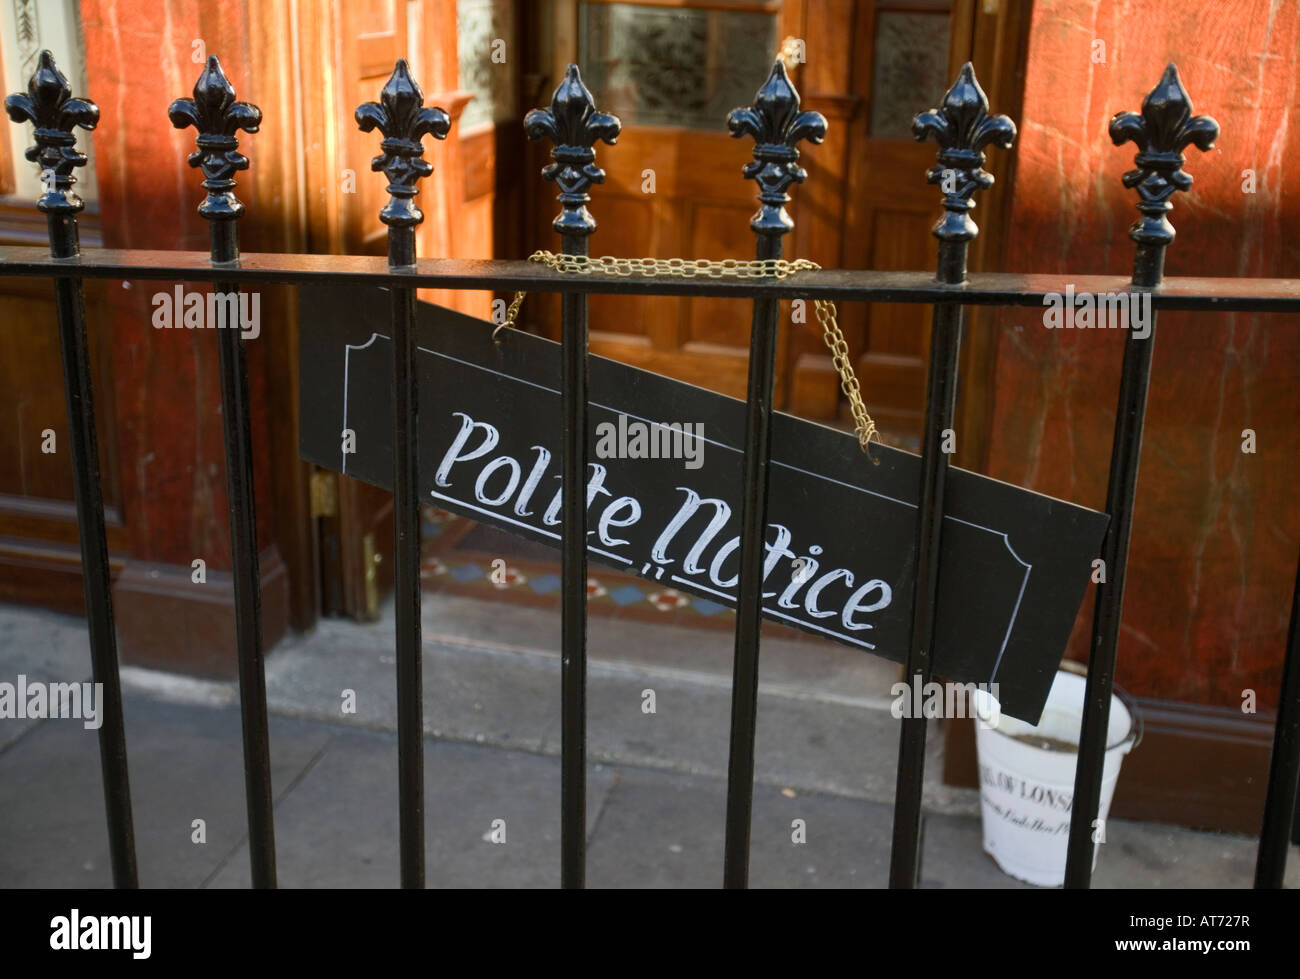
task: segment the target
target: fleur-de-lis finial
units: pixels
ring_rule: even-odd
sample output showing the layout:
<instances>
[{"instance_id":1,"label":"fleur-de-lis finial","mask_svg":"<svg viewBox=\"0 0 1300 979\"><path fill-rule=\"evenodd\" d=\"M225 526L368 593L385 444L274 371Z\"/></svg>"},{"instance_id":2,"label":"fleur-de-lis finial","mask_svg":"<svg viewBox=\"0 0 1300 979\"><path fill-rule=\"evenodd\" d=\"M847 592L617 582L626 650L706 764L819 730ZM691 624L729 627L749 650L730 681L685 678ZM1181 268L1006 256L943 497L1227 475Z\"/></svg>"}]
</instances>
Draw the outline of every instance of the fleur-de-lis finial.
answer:
<instances>
[{"instance_id":1,"label":"fleur-de-lis finial","mask_svg":"<svg viewBox=\"0 0 1300 979\"><path fill-rule=\"evenodd\" d=\"M76 149L75 126L91 131L98 124L99 108L89 100L72 97L68 80L57 67L49 51L41 51L36 69L29 80L27 92L11 94L5 100L6 112L15 123L31 122L35 125L34 144L25 151L25 158L40 165L45 190L38 201L38 210L47 213L70 215L82 211L85 202L71 189L77 180L72 174L73 169L87 164L87 157Z\"/></svg>"},{"instance_id":2,"label":"fleur-de-lis finial","mask_svg":"<svg viewBox=\"0 0 1300 979\"><path fill-rule=\"evenodd\" d=\"M233 192L235 186L234 173L248 169L249 160L238 152L237 131L256 133L262 120L261 109L249 103L236 101L234 89L226 77L216 56L211 55L195 84L192 98L181 98L172 102L168 110L169 119L176 129L192 126L197 130L196 150L187 157L190 167L201 168L205 178L202 185L208 194L197 210L208 220L235 220L245 209Z\"/></svg>"},{"instance_id":3,"label":"fleur-de-lis finial","mask_svg":"<svg viewBox=\"0 0 1300 979\"><path fill-rule=\"evenodd\" d=\"M800 96L788 79L784 64L778 59L765 83L756 94L753 107L733 109L728 116L727 123L733 137L749 134L755 141L753 160L743 167L744 177L758 182L760 209L751 220L751 228L760 235L782 236L793 228L793 222L783 206L790 200L787 192L792 184L803 182L808 174L797 162L799 158L798 141L806 139L817 144L823 142L827 129L827 121L820 113L800 110Z\"/></svg>"},{"instance_id":4,"label":"fleur-de-lis finial","mask_svg":"<svg viewBox=\"0 0 1300 979\"><path fill-rule=\"evenodd\" d=\"M971 62L963 65L957 79L946 94L941 106L918 114L913 121L913 136L919 142L931 135L939 145L938 163L927 171L927 183L940 185L944 193L945 216L933 226L933 234L942 241L968 241L978 236L978 228L968 213L974 206L973 193L993 185L994 177L982 169L985 158L984 149L991 144L1009 149L1017 133L1015 123L1005 115L990 116L987 96L977 81Z\"/></svg>"},{"instance_id":5,"label":"fleur-de-lis finial","mask_svg":"<svg viewBox=\"0 0 1300 979\"><path fill-rule=\"evenodd\" d=\"M431 175L434 167L423 156L422 136L430 135L444 140L450 131L450 117L442 108L425 106L422 90L412 77L406 59L399 59L391 76L382 90L379 103L367 102L356 108L355 120L362 132L369 132L378 128L383 136L380 155L372 159L372 171L383 171L388 179L389 201L380 212L380 220L389 227L404 228L414 227L422 222L424 213L412 202L417 192L417 179Z\"/></svg>"},{"instance_id":6,"label":"fleur-de-lis finial","mask_svg":"<svg viewBox=\"0 0 1300 979\"><path fill-rule=\"evenodd\" d=\"M552 224L560 234L589 235L596 230L596 223L586 208L591 185L603 183L606 173L595 164L595 144L598 139L614 146L621 129L621 121L615 116L597 111L593 97L582 81L577 65L570 64L562 81L555 91L549 108L533 109L525 115L524 126L529 139L536 140L544 136L552 141L552 162L542 169L542 176L560 188L557 198L563 209Z\"/></svg>"},{"instance_id":7,"label":"fleur-de-lis finial","mask_svg":"<svg viewBox=\"0 0 1300 979\"><path fill-rule=\"evenodd\" d=\"M1140 244L1162 247L1173 241L1176 231L1165 216L1172 207L1170 199L1176 190L1186 191L1193 183L1192 177L1181 169L1185 161L1182 150L1191 143L1205 152L1212 148L1219 134L1219 124L1209 116L1193 116L1191 101L1181 81L1176 65L1169 63L1158 85L1144 98L1141 113L1123 112L1114 115L1109 126L1109 135L1117 147L1131 140L1139 149L1135 159L1136 168L1123 176L1124 187L1137 188L1140 198L1137 207L1143 216L1130 229L1131 238Z\"/></svg>"}]
</instances>

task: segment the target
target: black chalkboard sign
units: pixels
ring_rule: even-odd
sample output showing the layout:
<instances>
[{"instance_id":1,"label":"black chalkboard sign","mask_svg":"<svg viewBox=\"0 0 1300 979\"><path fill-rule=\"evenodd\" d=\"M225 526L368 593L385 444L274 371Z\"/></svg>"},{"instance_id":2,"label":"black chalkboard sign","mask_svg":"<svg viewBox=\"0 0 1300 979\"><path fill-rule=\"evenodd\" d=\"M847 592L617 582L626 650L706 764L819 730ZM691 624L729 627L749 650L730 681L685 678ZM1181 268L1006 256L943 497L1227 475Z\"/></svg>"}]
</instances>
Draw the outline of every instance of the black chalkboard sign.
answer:
<instances>
[{"instance_id":1,"label":"black chalkboard sign","mask_svg":"<svg viewBox=\"0 0 1300 979\"><path fill-rule=\"evenodd\" d=\"M588 534L590 559L734 607L743 465L744 402L593 355L590 364ZM873 445L873 466L850 434L779 413L774 418L763 612L775 620L895 661L905 661L914 575L919 458L911 453ZM1075 620L1108 519L1106 515L955 468L948 481L934 659L936 676L956 682L997 683L1003 712L1036 722ZM420 417L420 488L429 500L448 510L557 547L560 539L560 346L515 330L492 342L492 324L420 302L416 311ZM314 463L385 488L392 486L391 351L386 291L304 286L301 307L301 454Z\"/></svg>"}]
</instances>

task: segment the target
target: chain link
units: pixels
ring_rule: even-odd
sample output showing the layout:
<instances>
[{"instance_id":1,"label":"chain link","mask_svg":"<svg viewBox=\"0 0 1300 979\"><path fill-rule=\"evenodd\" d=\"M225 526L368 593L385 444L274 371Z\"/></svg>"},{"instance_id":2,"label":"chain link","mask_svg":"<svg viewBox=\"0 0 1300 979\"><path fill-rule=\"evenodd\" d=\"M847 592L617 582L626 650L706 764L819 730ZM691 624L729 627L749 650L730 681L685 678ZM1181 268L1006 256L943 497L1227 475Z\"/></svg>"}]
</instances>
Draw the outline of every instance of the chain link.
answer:
<instances>
[{"instance_id":1,"label":"chain link","mask_svg":"<svg viewBox=\"0 0 1300 979\"><path fill-rule=\"evenodd\" d=\"M714 260L596 257L560 254L539 249L528 260L543 264L556 271L575 274L602 274L626 277L637 275L656 275L687 278L769 278L784 279L798 272L821 269L818 264L806 259ZM847 342L838 324L836 306L832 301L814 300L814 308L835 368L841 380L841 388L848 401L860 446L869 456L868 445L874 436L879 441L879 433L862 400L860 386L852 367ZM496 341L502 329L513 328L526 293L518 291L507 310L504 322L493 331L492 338Z\"/></svg>"}]
</instances>

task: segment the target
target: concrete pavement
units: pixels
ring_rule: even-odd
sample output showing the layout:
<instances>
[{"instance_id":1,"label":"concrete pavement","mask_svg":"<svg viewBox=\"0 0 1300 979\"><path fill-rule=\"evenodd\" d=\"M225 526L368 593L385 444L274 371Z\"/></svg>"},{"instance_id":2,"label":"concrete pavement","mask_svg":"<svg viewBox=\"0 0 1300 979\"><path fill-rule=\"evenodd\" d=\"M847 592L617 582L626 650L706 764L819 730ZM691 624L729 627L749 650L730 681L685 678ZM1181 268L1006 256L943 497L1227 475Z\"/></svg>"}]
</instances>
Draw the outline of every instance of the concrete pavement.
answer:
<instances>
[{"instance_id":1,"label":"concrete pavement","mask_svg":"<svg viewBox=\"0 0 1300 979\"><path fill-rule=\"evenodd\" d=\"M536 611L430 594L425 600L426 811L430 887L552 887L559 881L558 623ZM592 618L589 704L588 875L591 887L718 886L721 878L731 636ZM751 863L754 887L880 887L887 882L897 730L886 696L897 667L821 644L778 638L764 644ZM395 887L397 880L397 788L391 618L369 625L334 620L280 645L267 660L279 876L283 887ZM125 713L141 882L146 887L245 887L249 883L236 686L127 668ZM96 734L76 720L0 720L0 887L102 887L110 885ZM1113 819L1095 876L1097 887L1245 887L1252 881L1254 840ZM923 884L930 887L1018 887L981 851L977 794L937 784L937 754L928 768ZM13 607L0 607L0 678L88 679L89 659L83 620ZM807 843L791 843L794 819L806 821ZM656 713L642 712L645 690L655 691ZM1287 881L1300 883L1300 863L1293 854ZM355 694L356 714L342 712L347 690Z\"/></svg>"}]
</instances>

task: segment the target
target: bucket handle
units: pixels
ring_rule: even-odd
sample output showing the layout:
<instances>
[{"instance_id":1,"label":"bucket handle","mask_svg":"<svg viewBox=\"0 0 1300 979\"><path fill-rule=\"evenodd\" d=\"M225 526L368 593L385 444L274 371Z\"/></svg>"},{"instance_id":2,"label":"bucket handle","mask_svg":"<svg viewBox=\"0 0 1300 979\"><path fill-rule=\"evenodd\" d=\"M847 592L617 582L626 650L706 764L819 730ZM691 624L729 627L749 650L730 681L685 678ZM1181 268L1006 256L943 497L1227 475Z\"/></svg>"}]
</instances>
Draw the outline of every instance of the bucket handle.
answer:
<instances>
[{"instance_id":1,"label":"bucket handle","mask_svg":"<svg viewBox=\"0 0 1300 979\"><path fill-rule=\"evenodd\" d=\"M1144 733L1144 722L1135 700L1125 689L1116 684L1112 684L1112 694L1121 701L1130 714L1131 728L1129 734L1114 745L1108 744L1105 750L1109 750L1122 744L1132 736L1133 742L1129 750L1136 748L1142 741ZM1060 669L1085 677L1088 671L1085 665L1065 658L1060 665Z\"/></svg>"}]
</instances>

